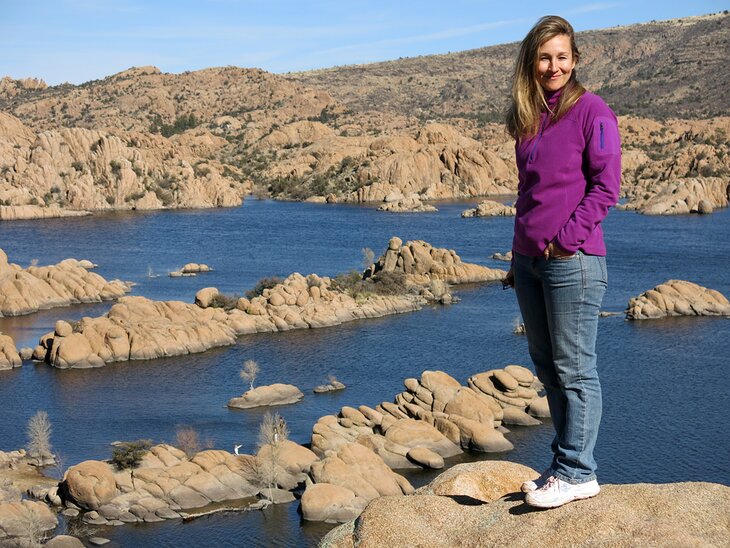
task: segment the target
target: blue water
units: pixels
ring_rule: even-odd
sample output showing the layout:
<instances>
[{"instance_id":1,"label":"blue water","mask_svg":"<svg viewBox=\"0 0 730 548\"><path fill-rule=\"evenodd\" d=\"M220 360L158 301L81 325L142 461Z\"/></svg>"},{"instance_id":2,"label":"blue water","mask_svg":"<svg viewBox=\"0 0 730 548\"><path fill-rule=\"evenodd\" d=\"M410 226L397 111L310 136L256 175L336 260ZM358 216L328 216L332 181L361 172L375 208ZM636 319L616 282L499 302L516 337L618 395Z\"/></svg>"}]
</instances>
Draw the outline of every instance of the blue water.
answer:
<instances>
[{"instance_id":1,"label":"blue water","mask_svg":"<svg viewBox=\"0 0 730 548\"><path fill-rule=\"evenodd\" d=\"M191 425L216 447L231 450L235 443L252 452L262 411L233 411L224 407L228 399L246 390L237 373L245 359L256 359L262 370L257 383L287 382L298 385L307 395L301 403L280 408L296 442L307 443L317 417L336 412L344 405L377 404L402 391L402 380L426 369L443 369L464 383L470 374L513 363L530 366L525 339L511 333L519 314L513 293L495 285L459 287L460 304L324 329L242 336L236 345L186 357L117 364L94 370L57 370L40 364L0 373L0 400L4 412L0 427L0 450L10 450L25 445L25 423L39 408L47 411L53 423L53 444L67 466L85 459L109 458L111 441L142 438L171 442L179 425ZM70 257L95 261L102 276L134 281L133 294L192 302L196 290L211 285L226 293L244 294L261 277L299 272L332 275L362 267L362 248L369 247L380 255L393 235L455 249L465 261L503 268L505 264L487 258L493 253L511 248L511 218L461 219L458 214L470 204L439 203L439 213L387 214L364 207L247 200L242 208L221 210L127 213L84 218L0 223L0 246L13 262L26 266L34 259L45 265ZM714 318L679 318L648 322L627 322L622 315L600 319L598 341L599 365L604 392L604 416L596 453L602 483L709 481L730 484L729 444L725 426L729 401L726 378L730 345L730 320ZM687 279L730 295L729 209L709 216L649 217L614 210L604 224L608 248L609 287L602 309L622 313L629 298L669 279ZM258 512L218 515L185 524L177 522L105 529L98 532L122 546L313 546L331 526L302 522L295 503ZM104 314L110 303L49 310L22 318L0 318L0 330L12 336L19 347L33 345L57 320ZM552 426L516 429L509 436L516 449L502 457L542 469L547 461ZM190 278L169 278L166 273L192 261L210 264L216 271ZM310 391L330 374L334 374L349 386L344 392L316 396ZM433 474L410 473L413 484L427 482ZM484 455L465 455L462 459L488 458ZM148 279L148 269L163 276Z\"/></svg>"}]
</instances>

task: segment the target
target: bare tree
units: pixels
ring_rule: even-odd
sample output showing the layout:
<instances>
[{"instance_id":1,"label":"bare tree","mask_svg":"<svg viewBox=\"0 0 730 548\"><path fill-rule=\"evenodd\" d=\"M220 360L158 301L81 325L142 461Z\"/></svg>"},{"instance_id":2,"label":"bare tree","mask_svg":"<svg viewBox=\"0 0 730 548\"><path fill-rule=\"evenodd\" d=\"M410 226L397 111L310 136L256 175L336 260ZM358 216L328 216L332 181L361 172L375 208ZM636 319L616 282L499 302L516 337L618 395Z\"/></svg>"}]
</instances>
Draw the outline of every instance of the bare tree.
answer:
<instances>
[{"instance_id":1,"label":"bare tree","mask_svg":"<svg viewBox=\"0 0 730 548\"><path fill-rule=\"evenodd\" d=\"M252 360L246 360L242 369L239 374L240 378L245 382L250 382L250 389L253 390L254 386L254 382L260 371L260 368L256 361Z\"/></svg>"},{"instance_id":2,"label":"bare tree","mask_svg":"<svg viewBox=\"0 0 730 548\"><path fill-rule=\"evenodd\" d=\"M370 247L366 247L361 250L364 268L367 269L373 264L375 255L374 251Z\"/></svg>"},{"instance_id":3,"label":"bare tree","mask_svg":"<svg viewBox=\"0 0 730 548\"><path fill-rule=\"evenodd\" d=\"M52 429L48 415L44 410L40 410L29 420L27 428L28 444L27 450L30 456L36 458L39 465L43 464L44 460L52 458L50 438Z\"/></svg>"},{"instance_id":4,"label":"bare tree","mask_svg":"<svg viewBox=\"0 0 730 548\"><path fill-rule=\"evenodd\" d=\"M289 432L288 426L285 420L277 413L266 412L263 417L259 430L256 459L258 476L270 495L273 489L277 486L279 462L280 453L285 441L288 440Z\"/></svg>"},{"instance_id":5,"label":"bare tree","mask_svg":"<svg viewBox=\"0 0 730 548\"><path fill-rule=\"evenodd\" d=\"M190 426L181 426L177 428L176 435L176 446L180 449L185 452L186 456L190 458L200 451L200 443L198 431Z\"/></svg>"}]
</instances>

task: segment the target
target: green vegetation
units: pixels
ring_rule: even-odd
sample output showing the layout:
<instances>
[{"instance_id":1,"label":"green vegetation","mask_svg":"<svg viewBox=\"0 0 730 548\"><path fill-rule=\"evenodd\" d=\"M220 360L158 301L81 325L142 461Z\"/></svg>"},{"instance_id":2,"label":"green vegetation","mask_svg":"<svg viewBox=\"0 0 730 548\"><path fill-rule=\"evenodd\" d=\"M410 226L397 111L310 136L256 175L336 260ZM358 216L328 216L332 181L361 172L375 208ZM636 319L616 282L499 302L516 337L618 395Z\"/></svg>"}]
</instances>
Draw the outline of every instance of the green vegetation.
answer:
<instances>
[{"instance_id":1,"label":"green vegetation","mask_svg":"<svg viewBox=\"0 0 730 548\"><path fill-rule=\"evenodd\" d=\"M270 289L284 282L282 278L275 276L271 277L265 277L259 280L252 290L250 290L245 293L246 298L252 299L258 296L262 295L265 289Z\"/></svg>"},{"instance_id":2,"label":"green vegetation","mask_svg":"<svg viewBox=\"0 0 730 548\"><path fill-rule=\"evenodd\" d=\"M236 307L236 305L240 296L235 294L233 295L226 295L222 293L219 293L213 297L210 302L209 307L216 308L222 308L225 310L231 310Z\"/></svg>"},{"instance_id":3,"label":"green vegetation","mask_svg":"<svg viewBox=\"0 0 730 548\"><path fill-rule=\"evenodd\" d=\"M354 270L347 273L339 275L332 280L332 289L342 291L358 301L362 301L373 295L389 296L402 295L409 293L410 289L405 274L398 272L381 272L370 278L364 279L360 273Z\"/></svg>"},{"instance_id":4,"label":"green vegetation","mask_svg":"<svg viewBox=\"0 0 730 548\"><path fill-rule=\"evenodd\" d=\"M148 439L141 439L133 441L127 442L122 442L117 446L113 448L111 462L118 470L133 469L140 465L142 459L152 446L152 441Z\"/></svg>"},{"instance_id":5,"label":"green vegetation","mask_svg":"<svg viewBox=\"0 0 730 548\"><path fill-rule=\"evenodd\" d=\"M190 113L190 114L178 116L172 124L166 124L159 113L154 115L153 114L150 125L150 132L160 134L166 137L181 133L189 129L197 127L200 123L200 121L194 114Z\"/></svg>"}]
</instances>

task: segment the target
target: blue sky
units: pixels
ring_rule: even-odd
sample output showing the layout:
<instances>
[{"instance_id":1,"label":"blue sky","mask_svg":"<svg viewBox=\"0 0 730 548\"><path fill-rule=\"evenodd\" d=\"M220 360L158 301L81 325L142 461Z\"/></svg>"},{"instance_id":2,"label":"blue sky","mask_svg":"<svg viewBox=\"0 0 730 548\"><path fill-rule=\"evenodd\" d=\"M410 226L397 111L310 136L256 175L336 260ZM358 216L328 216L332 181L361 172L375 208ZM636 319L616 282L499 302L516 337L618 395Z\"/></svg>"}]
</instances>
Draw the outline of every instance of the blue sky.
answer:
<instances>
[{"instance_id":1,"label":"blue sky","mask_svg":"<svg viewBox=\"0 0 730 548\"><path fill-rule=\"evenodd\" d=\"M77 83L104 77L133 66L155 65L166 73L228 65L255 67L278 73L349 64L355 64L461 50L520 40L539 17L550 12L567 17L578 31L711 13L730 8L730 1L627 0L587 2L565 0L548 9L545 1L435 1L325 0L321 1L171 0L0 0L0 76L43 78L48 84Z\"/></svg>"}]
</instances>

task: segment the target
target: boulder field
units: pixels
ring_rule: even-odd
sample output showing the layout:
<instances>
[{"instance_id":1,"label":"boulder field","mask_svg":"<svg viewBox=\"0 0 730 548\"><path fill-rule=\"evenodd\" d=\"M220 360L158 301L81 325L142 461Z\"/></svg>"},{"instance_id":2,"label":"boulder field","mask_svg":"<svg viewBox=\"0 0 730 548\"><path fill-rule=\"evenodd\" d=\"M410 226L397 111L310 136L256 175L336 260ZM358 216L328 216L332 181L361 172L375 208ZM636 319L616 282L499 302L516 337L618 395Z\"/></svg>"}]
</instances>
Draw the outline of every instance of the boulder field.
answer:
<instances>
[{"instance_id":1,"label":"boulder field","mask_svg":"<svg viewBox=\"0 0 730 548\"><path fill-rule=\"evenodd\" d=\"M505 368L492 370L469 377L468 386L462 386L456 379L441 371L424 371L420 379L410 378L404 381L406 389L395 397L395 403L383 402L373 408L363 405L358 408L344 406L338 414L322 416L313 427L311 443L312 450L320 457L349 443L357 443L369 447L393 469L414 468L443 468L445 459L469 450L485 452L503 452L513 449L512 444L504 437L505 425L531 426L542 423L534 416L545 417L549 416L546 400L537 393L541 386L530 370L520 366L510 365Z\"/></svg>"},{"instance_id":2,"label":"boulder field","mask_svg":"<svg viewBox=\"0 0 730 548\"><path fill-rule=\"evenodd\" d=\"M510 365L502 369L496 369L469 377L469 386L464 386L442 371L424 371L420 379L410 378L405 380L406 391L397 395L394 403L384 402L374 407L343 407L337 416L330 415L320 418L313 428L311 449L322 460L312 465L301 502L303 515L306 520L336 522L354 518L375 495L371 489L368 496L362 496L363 487L352 479L358 470L368 468L371 472L367 477L388 478L389 488L377 490L380 496L391 495L398 484L404 495L410 492L402 477L388 474L390 469L421 468L439 469L445 467L445 459L469 450L488 452L504 452L514 448L504 436L503 424L534 425L541 423L525 411L544 417L550 416L545 398L538 396L539 383L530 371L520 366ZM350 469L358 462L360 468Z\"/></svg>"},{"instance_id":3,"label":"boulder field","mask_svg":"<svg viewBox=\"0 0 730 548\"><path fill-rule=\"evenodd\" d=\"M30 266L24 269L17 264L9 263L5 252L0 249L0 316L14 316L28 314L43 309L79 303L99 302L118 298L130 291L130 285L118 280L108 281L99 275L88 270L96 266L86 260L67 259L51 266Z\"/></svg>"},{"instance_id":4,"label":"boulder field","mask_svg":"<svg viewBox=\"0 0 730 548\"><path fill-rule=\"evenodd\" d=\"M410 496L388 496L373 500L357 518L334 529L321 540L319 548L338 548L396 546L438 547L443 546L556 546L727 546L730 542L730 520L727 509L730 499L730 486L699 482L662 484L603 485L599 495L591 499L573 502L547 512L527 507L519 490L522 481L536 478L539 473L524 466L502 461L489 461L455 466Z\"/></svg>"},{"instance_id":5,"label":"boulder field","mask_svg":"<svg viewBox=\"0 0 730 548\"><path fill-rule=\"evenodd\" d=\"M626 318L633 320L656 319L672 316L730 316L730 303L726 297L718 291L700 286L689 281L677 280L670 280L631 299L626 310Z\"/></svg>"},{"instance_id":6,"label":"boulder field","mask_svg":"<svg viewBox=\"0 0 730 548\"><path fill-rule=\"evenodd\" d=\"M418 310L434 297L424 286L433 281L456 283L495 281L504 278L505 271L462 262L455 251L435 248L424 242L409 242L403 247L399 238L392 238L386 254L366 271L365 277L376 279L381 272L403 274L403 285L385 294L377 294L372 280L356 287L343 287L338 280L311 274L306 277L295 273L251 299L241 298L234 300L221 295L216 288L203 288L196 295L194 304L172 301L159 302L136 296L122 297L105 316L94 318L86 317L72 325L62 320L57 322L54 331L43 336L33 352L33 358L60 368L98 367L110 362L165 357L201 352L214 347L233 344L238 335L262 332L286 331L293 329L326 327L350 321ZM408 290L414 285L421 293Z\"/></svg>"}]
</instances>

